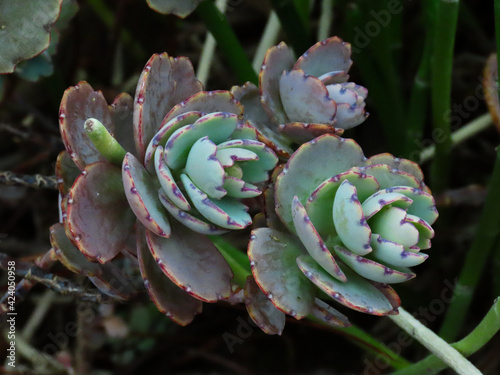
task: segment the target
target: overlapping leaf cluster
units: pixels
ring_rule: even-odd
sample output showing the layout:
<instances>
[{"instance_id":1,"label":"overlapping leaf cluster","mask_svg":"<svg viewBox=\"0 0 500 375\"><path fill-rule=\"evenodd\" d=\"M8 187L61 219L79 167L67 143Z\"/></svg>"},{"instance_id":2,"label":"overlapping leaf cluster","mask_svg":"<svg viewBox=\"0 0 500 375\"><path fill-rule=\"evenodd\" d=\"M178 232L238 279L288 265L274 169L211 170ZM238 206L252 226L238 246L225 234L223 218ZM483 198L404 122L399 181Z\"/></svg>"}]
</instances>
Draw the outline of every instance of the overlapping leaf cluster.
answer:
<instances>
[{"instance_id":1,"label":"overlapping leaf cluster","mask_svg":"<svg viewBox=\"0 0 500 375\"><path fill-rule=\"evenodd\" d=\"M59 114L61 132L66 148L56 163L61 195L61 222L53 227L53 245L62 261L73 271L89 275L97 286L112 295L118 293L105 276L109 265L132 277L135 264L153 301L161 311L179 324L186 325L202 310L202 303L242 297L252 318L266 333L282 333L286 313L299 319L311 314L333 325L347 326L349 320L325 301L331 299L359 311L379 315L395 313L401 301L388 283L402 282L415 276L408 268L427 259L419 250L429 248L433 232L431 225L437 217L434 201L416 164L383 153L366 159L356 142L339 137L344 130L361 124L368 115L365 110L366 89L349 81L348 71L352 63L350 45L335 37L316 44L296 60L284 42L270 49L264 58L258 87L249 83L224 91L204 91L188 59L156 54L148 61L138 82L134 98L121 93L109 107L102 94L83 81L65 92ZM249 269L246 285L235 285L232 268L208 236L220 236L235 230L248 244Z\"/></svg>"}]
</instances>

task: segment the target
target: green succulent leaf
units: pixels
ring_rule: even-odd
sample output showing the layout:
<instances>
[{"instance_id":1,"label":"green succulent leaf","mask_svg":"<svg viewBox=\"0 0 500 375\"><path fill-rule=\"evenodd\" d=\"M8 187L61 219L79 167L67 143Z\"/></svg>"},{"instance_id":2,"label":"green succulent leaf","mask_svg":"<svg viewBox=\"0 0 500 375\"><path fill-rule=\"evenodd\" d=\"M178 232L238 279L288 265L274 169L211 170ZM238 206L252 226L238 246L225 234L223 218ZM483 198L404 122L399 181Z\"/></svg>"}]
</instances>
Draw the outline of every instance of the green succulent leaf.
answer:
<instances>
[{"instance_id":1,"label":"green succulent leaf","mask_svg":"<svg viewBox=\"0 0 500 375\"><path fill-rule=\"evenodd\" d=\"M334 327L347 327L351 326L351 324L346 316L341 313L337 310L325 302L317 298L316 297L314 304L311 314L316 318L320 320L325 323Z\"/></svg>"},{"instance_id":2,"label":"green succulent leaf","mask_svg":"<svg viewBox=\"0 0 500 375\"><path fill-rule=\"evenodd\" d=\"M252 272L256 282L276 307L285 313L291 315L297 319L301 319L311 312L314 303L315 293L315 287L307 279L297 267L296 262L297 257L306 253L305 249L300 245L293 236L268 228L260 228L253 231L251 237L248 248L248 255L251 262Z\"/></svg>"},{"instance_id":3,"label":"green succulent leaf","mask_svg":"<svg viewBox=\"0 0 500 375\"><path fill-rule=\"evenodd\" d=\"M61 10L62 0L48 0L41 2L35 2L28 0L18 0L14 1L6 0L0 1L0 73L12 73L19 62L34 57L47 49L50 43L50 30L56 21Z\"/></svg>"},{"instance_id":4,"label":"green succulent leaf","mask_svg":"<svg viewBox=\"0 0 500 375\"><path fill-rule=\"evenodd\" d=\"M393 310L393 306L381 291L368 281L346 267L342 268L347 278L348 282L344 283L337 280L323 270L319 264L311 257L307 255L302 255L297 258L297 263L301 271L317 286L328 295L336 301L352 309L366 313L376 315L386 315Z\"/></svg>"},{"instance_id":5,"label":"green succulent leaf","mask_svg":"<svg viewBox=\"0 0 500 375\"><path fill-rule=\"evenodd\" d=\"M202 0L147 0L148 5L154 10L162 14L173 14L181 18L185 18L195 10L198 5Z\"/></svg>"}]
</instances>

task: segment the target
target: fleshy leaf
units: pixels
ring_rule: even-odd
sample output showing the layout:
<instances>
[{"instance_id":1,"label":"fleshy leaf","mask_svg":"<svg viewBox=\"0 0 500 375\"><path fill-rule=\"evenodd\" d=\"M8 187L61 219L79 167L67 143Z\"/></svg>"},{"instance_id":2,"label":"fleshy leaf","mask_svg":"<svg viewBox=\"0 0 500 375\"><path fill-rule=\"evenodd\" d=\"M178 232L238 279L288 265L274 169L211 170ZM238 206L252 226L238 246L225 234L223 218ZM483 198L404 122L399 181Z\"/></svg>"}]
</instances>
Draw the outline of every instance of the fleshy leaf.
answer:
<instances>
[{"instance_id":1,"label":"fleshy leaf","mask_svg":"<svg viewBox=\"0 0 500 375\"><path fill-rule=\"evenodd\" d=\"M302 272L317 286L336 301L352 309L374 315L385 315L390 313L393 309L392 305L385 295L369 282L346 267L343 270L348 280L347 284L337 280L324 271L314 259L306 254L297 258L297 263Z\"/></svg>"},{"instance_id":2,"label":"fleshy leaf","mask_svg":"<svg viewBox=\"0 0 500 375\"><path fill-rule=\"evenodd\" d=\"M285 325L286 317L284 313L276 308L273 304L259 288L251 276L248 275L244 290L245 304L248 312L253 321L267 334L273 335L276 334L281 335Z\"/></svg>"},{"instance_id":3,"label":"fleshy leaf","mask_svg":"<svg viewBox=\"0 0 500 375\"><path fill-rule=\"evenodd\" d=\"M381 237L394 242L399 243L408 248L417 245L419 238L419 232L406 218L406 211L398 207L393 206L391 207L387 207L378 213L372 218L369 220L369 224L372 229L372 232L381 235Z\"/></svg>"},{"instance_id":4,"label":"fleshy leaf","mask_svg":"<svg viewBox=\"0 0 500 375\"><path fill-rule=\"evenodd\" d=\"M227 91L219 90L217 91L204 91L196 93L183 102L178 102L166 116L164 120L165 123L177 116L187 112L196 111L206 113L223 112L233 114L240 116L243 114L243 106L238 101L234 99L233 95Z\"/></svg>"},{"instance_id":5,"label":"fleshy leaf","mask_svg":"<svg viewBox=\"0 0 500 375\"><path fill-rule=\"evenodd\" d=\"M331 253L314 227L306 212L306 210L295 195L292 206L292 217L296 231L302 243L307 250L311 257L321 265L325 271L340 281L346 282L347 280Z\"/></svg>"},{"instance_id":6,"label":"fleshy leaf","mask_svg":"<svg viewBox=\"0 0 500 375\"><path fill-rule=\"evenodd\" d=\"M134 216L127 203L122 184L120 169L106 162L99 162L88 165L75 182L68 195L67 206L67 225L75 244L82 253L90 259L105 263L112 259L124 248L135 221Z\"/></svg>"},{"instance_id":7,"label":"fleshy leaf","mask_svg":"<svg viewBox=\"0 0 500 375\"><path fill-rule=\"evenodd\" d=\"M324 134L328 134L343 135L344 129L337 128L331 125L310 123L298 122L290 122L292 123L282 124L279 127L279 132L299 144L307 142Z\"/></svg>"},{"instance_id":8,"label":"fleshy leaf","mask_svg":"<svg viewBox=\"0 0 500 375\"><path fill-rule=\"evenodd\" d=\"M386 191L389 189L384 189L374 194L368 198L362 203L362 207L366 220L368 220L373 216L380 211L385 207L389 205L395 206L401 208L407 208L414 202L405 195L397 192L394 192L393 189L389 188L390 192Z\"/></svg>"},{"instance_id":9,"label":"fleshy leaf","mask_svg":"<svg viewBox=\"0 0 500 375\"><path fill-rule=\"evenodd\" d=\"M126 151L130 152L136 156L135 144L133 134L133 112L134 104L133 99L128 93L122 93L116 97L110 107L111 115L114 128L113 136Z\"/></svg>"},{"instance_id":10,"label":"fleshy leaf","mask_svg":"<svg viewBox=\"0 0 500 375\"><path fill-rule=\"evenodd\" d=\"M405 282L415 277L415 274L411 273L405 273L395 269L390 268L372 260L362 257L340 246L335 246L334 249L337 255L342 261L359 275L364 277L367 279L382 283L391 284Z\"/></svg>"},{"instance_id":11,"label":"fleshy leaf","mask_svg":"<svg viewBox=\"0 0 500 375\"><path fill-rule=\"evenodd\" d=\"M0 73L12 73L19 62L33 57L39 54L48 48L50 43L50 30L56 21L61 11L62 0L46 0L42 2L34 2L30 0L18 0L14 1L0 1Z\"/></svg>"},{"instance_id":12,"label":"fleshy leaf","mask_svg":"<svg viewBox=\"0 0 500 375\"><path fill-rule=\"evenodd\" d=\"M333 37L317 43L311 47L298 59L293 68L294 69L302 69L309 75L319 77L327 73L334 71L342 71L346 72L350 69L352 62L350 58L351 54L351 44L344 42L338 37Z\"/></svg>"},{"instance_id":13,"label":"fleshy leaf","mask_svg":"<svg viewBox=\"0 0 500 375\"><path fill-rule=\"evenodd\" d=\"M207 136L213 143L218 144L225 141L229 138L236 128L238 123L238 117L233 114L222 112L214 112L204 116L191 125L184 126L173 133L164 147L165 153L165 160L171 169L179 169L185 166L190 149L199 139Z\"/></svg>"},{"instance_id":14,"label":"fleshy leaf","mask_svg":"<svg viewBox=\"0 0 500 375\"><path fill-rule=\"evenodd\" d=\"M203 189L203 191L209 198L220 199L228 193L223 187L225 178L225 171L220 161L216 158L217 150L217 145L210 140L207 135L197 140L192 146L189 151L185 167L185 172L190 178L195 185Z\"/></svg>"},{"instance_id":15,"label":"fleshy leaf","mask_svg":"<svg viewBox=\"0 0 500 375\"><path fill-rule=\"evenodd\" d=\"M342 182L346 180L356 187L357 194L360 201L364 201L368 197L373 194L379 189L379 185L377 181L374 177L359 173L353 170L349 170L330 178L321 183L311 194L307 200L306 209L312 222L320 234L325 236L336 234L333 219L332 211L335 196Z\"/></svg>"},{"instance_id":16,"label":"fleshy leaf","mask_svg":"<svg viewBox=\"0 0 500 375\"><path fill-rule=\"evenodd\" d=\"M146 148L153 137L160 128L162 121L167 114L176 104L181 102L203 89L202 85L195 77L191 62L186 57L176 58L169 57L165 52L161 54L154 54L146 64L139 79L134 100L134 136L139 159L144 160Z\"/></svg>"},{"instance_id":17,"label":"fleshy leaf","mask_svg":"<svg viewBox=\"0 0 500 375\"><path fill-rule=\"evenodd\" d=\"M55 172L57 180L59 192L64 196L69 192L69 190L78 176L80 175L81 171L72 160L69 155L67 151L63 151L59 153L56 161Z\"/></svg>"},{"instance_id":18,"label":"fleshy leaf","mask_svg":"<svg viewBox=\"0 0 500 375\"><path fill-rule=\"evenodd\" d=\"M370 244L371 240L371 231L364 216L360 201L357 196L357 192L355 186L351 184L347 179L340 186L335 196L333 207L333 220L336 231L338 235L347 248L359 255L365 255L372 251Z\"/></svg>"},{"instance_id":19,"label":"fleshy leaf","mask_svg":"<svg viewBox=\"0 0 500 375\"><path fill-rule=\"evenodd\" d=\"M148 246L162 271L177 285L193 296L205 302L215 302L229 297L231 293L231 280L233 273L224 258L212 243L207 236L193 232L183 226L172 223L174 228L169 238L159 237L148 230L146 235Z\"/></svg>"},{"instance_id":20,"label":"fleshy leaf","mask_svg":"<svg viewBox=\"0 0 500 375\"><path fill-rule=\"evenodd\" d=\"M159 194L160 200L163 205L169 212L173 217L190 229L202 234L213 235L226 233L229 230L218 227L216 225L207 222L197 217L196 217L174 205L166 195L163 190L160 189Z\"/></svg>"},{"instance_id":21,"label":"fleshy leaf","mask_svg":"<svg viewBox=\"0 0 500 375\"><path fill-rule=\"evenodd\" d=\"M418 164L412 161L405 159L401 158L397 158L392 155L388 153L383 153L372 156L368 160L366 165L387 164L392 168L398 170L408 173L412 175L416 178L419 183L423 183L424 176L422 171Z\"/></svg>"},{"instance_id":22,"label":"fleshy leaf","mask_svg":"<svg viewBox=\"0 0 500 375\"><path fill-rule=\"evenodd\" d=\"M64 93L61 103L59 113L59 122L62 139L70 156L78 167L82 170L89 164L99 161L107 160L97 150L87 135L84 129L84 123L89 118L97 118L112 134L114 131L111 114L107 103L104 97L100 91L94 91L92 87L86 82L80 82L78 85L68 88Z\"/></svg>"},{"instance_id":23,"label":"fleshy leaf","mask_svg":"<svg viewBox=\"0 0 500 375\"><path fill-rule=\"evenodd\" d=\"M351 324L346 316L341 313L337 310L320 299L316 298L312 311L312 315L318 319L329 325L336 327L346 327L351 326Z\"/></svg>"},{"instance_id":24,"label":"fleshy leaf","mask_svg":"<svg viewBox=\"0 0 500 375\"><path fill-rule=\"evenodd\" d=\"M291 215L291 207L293 198L296 194L300 201L304 203L317 186L327 179L338 174L346 171L354 166L363 166L366 160L359 145L352 140L342 138L332 135L327 134L317 138L314 140L304 144L292 155L282 172L278 176L276 182L276 211L289 230L294 231L293 222Z\"/></svg>"},{"instance_id":25,"label":"fleshy leaf","mask_svg":"<svg viewBox=\"0 0 500 375\"><path fill-rule=\"evenodd\" d=\"M51 245L55 252L57 257L64 266L74 273L82 274L86 276L94 276L101 273L101 269L99 264L90 262L71 242L66 235L64 227L60 222L50 227L50 239Z\"/></svg>"},{"instance_id":26,"label":"fleshy leaf","mask_svg":"<svg viewBox=\"0 0 500 375\"><path fill-rule=\"evenodd\" d=\"M282 73L291 69L294 63L293 51L283 41L279 45L269 48L264 58L259 77L259 85L261 92L261 101L264 109L271 120L272 123L279 124L290 122L283 107L280 96L280 81Z\"/></svg>"},{"instance_id":27,"label":"fleshy leaf","mask_svg":"<svg viewBox=\"0 0 500 375\"><path fill-rule=\"evenodd\" d=\"M160 312L164 314L176 323L184 326L190 323L196 315L202 312L202 302L194 298L184 290L175 285L162 271L151 254L146 242L145 233L141 225L138 222L137 245L137 252L140 271L143 278L145 286L152 300Z\"/></svg>"},{"instance_id":28,"label":"fleshy leaf","mask_svg":"<svg viewBox=\"0 0 500 375\"><path fill-rule=\"evenodd\" d=\"M420 264L428 258L429 255L405 250L404 246L400 244L384 239L378 234L372 234L372 240L371 244L373 251L370 255L373 259L379 260L389 265L392 265L398 267L412 267Z\"/></svg>"},{"instance_id":29,"label":"fleshy leaf","mask_svg":"<svg viewBox=\"0 0 500 375\"><path fill-rule=\"evenodd\" d=\"M290 121L290 122L320 123L330 125L335 123L335 116L337 109L337 105L335 101L330 98L328 91L324 84L316 77L307 75L301 70L293 70L284 72L280 80L280 96L285 111Z\"/></svg>"},{"instance_id":30,"label":"fleshy leaf","mask_svg":"<svg viewBox=\"0 0 500 375\"><path fill-rule=\"evenodd\" d=\"M251 237L248 248L248 255L251 262L252 272L256 282L277 308L287 314L291 315L297 319L301 319L311 312L314 303L315 293L315 288L296 266L296 258L306 252L293 236L268 228L260 228L253 231Z\"/></svg>"},{"instance_id":31,"label":"fleshy leaf","mask_svg":"<svg viewBox=\"0 0 500 375\"><path fill-rule=\"evenodd\" d=\"M238 200L230 197L225 197L219 200L212 200L201 190L196 187L186 174L182 174L181 179L186 190L193 204L204 217L213 223L223 228L232 229L242 229L250 225L252 221L250 215L247 213L248 209L245 205Z\"/></svg>"},{"instance_id":32,"label":"fleshy leaf","mask_svg":"<svg viewBox=\"0 0 500 375\"><path fill-rule=\"evenodd\" d=\"M169 237L171 230L169 222L158 196L157 190L152 177L132 154L127 153L123 161L122 172L123 183L126 197L130 206L138 219L145 227L160 236Z\"/></svg>"}]
</instances>

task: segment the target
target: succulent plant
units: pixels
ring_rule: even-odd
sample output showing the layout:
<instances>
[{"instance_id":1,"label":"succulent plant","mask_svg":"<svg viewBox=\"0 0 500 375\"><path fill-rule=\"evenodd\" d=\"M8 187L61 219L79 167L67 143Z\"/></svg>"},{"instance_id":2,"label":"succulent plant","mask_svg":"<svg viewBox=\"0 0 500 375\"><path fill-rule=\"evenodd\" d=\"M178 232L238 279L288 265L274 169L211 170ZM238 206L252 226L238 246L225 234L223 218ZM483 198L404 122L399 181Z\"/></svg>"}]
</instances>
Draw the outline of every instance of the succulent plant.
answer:
<instances>
[{"instance_id":1,"label":"succulent plant","mask_svg":"<svg viewBox=\"0 0 500 375\"><path fill-rule=\"evenodd\" d=\"M247 227L252 221L242 200L258 196L262 192L257 185L268 180L268 171L274 168L278 160L273 151L257 139L257 131L242 120L243 107L228 91L205 92L196 78L189 60L161 54L153 56L147 63L139 80L134 101L128 94L119 95L110 107L101 94L84 82L67 90L61 103L60 116L61 132L67 151L60 163L59 179L68 183L61 202L64 229L70 243L88 259L106 265L120 254L136 259L147 289L159 309L179 324L188 324L201 309L201 301L212 302L231 297L233 273L227 262L207 236ZM85 258L79 260L82 270ZM68 253L74 249L68 246Z\"/></svg>"},{"instance_id":2,"label":"succulent plant","mask_svg":"<svg viewBox=\"0 0 500 375\"><path fill-rule=\"evenodd\" d=\"M365 110L365 100L368 93L367 89L352 82L348 82L349 75L347 73L351 65L351 46L337 37L332 37L314 45L295 61L292 50L283 42L269 49L264 58L259 78L260 100L264 110L270 120L262 122L262 110L253 109L253 113L247 115L251 120L254 115L256 125L263 134L278 133L289 141L284 141L271 134L271 140L276 140L282 147L291 141L302 143L325 133L342 134L343 130L357 126L365 120L368 114ZM256 92L256 86L247 84L240 95L250 99Z\"/></svg>"},{"instance_id":3,"label":"succulent plant","mask_svg":"<svg viewBox=\"0 0 500 375\"><path fill-rule=\"evenodd\" d=\"M292 156L276 178L274 195L276 211L285 229L274 224L267 228L253 230L248 249L253 274L258 285L278 309L299 319L316 310L319 289L332 299L355 310L376 315L394 314L400 303L399 297L388 284L404 282L416 276L408 268L422 263L428 256L419 250L429 248L434 232L431 226L438 217L433 197L423 182L422 172L416 164L408 160L396 158L389 154L379 154L367 159L356 142L327 134L302 145Z\"/></svg>"}]
</instances>

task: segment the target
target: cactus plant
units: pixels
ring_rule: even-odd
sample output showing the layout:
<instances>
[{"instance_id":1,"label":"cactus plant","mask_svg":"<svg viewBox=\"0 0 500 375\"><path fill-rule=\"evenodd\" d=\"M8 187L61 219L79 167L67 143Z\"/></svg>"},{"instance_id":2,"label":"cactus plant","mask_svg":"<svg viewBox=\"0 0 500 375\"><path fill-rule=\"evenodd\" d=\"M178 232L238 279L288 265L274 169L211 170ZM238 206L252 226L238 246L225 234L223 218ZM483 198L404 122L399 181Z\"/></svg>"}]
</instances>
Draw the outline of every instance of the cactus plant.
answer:
<instances>
[{"instance_id":1,"label":"cactus plant","mask_svg":"<svg viewBox=\"0 0 500 375\"><path fill-rule=\"evenodd\" d=\"M254 277L259 286L278 309L299 319L311 313L315 307L319 289L334 300L355 310L376 315L395 314L400 303L399 297L388 284L404 282L416 276L407 268L421 263L428 257L419 250L429 249L434 232L431 226L438 217L434 200L424 182L422 172L415 163L385 153L366 158L359 147L354 141L327 134L304 144L294 153L276 179L274 196L276 212L289 233L275 225L253 230L248 250Z\"/></svg>"}]
</instances>

